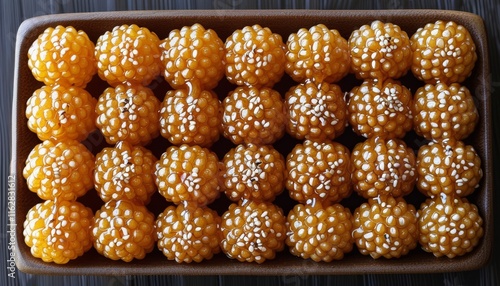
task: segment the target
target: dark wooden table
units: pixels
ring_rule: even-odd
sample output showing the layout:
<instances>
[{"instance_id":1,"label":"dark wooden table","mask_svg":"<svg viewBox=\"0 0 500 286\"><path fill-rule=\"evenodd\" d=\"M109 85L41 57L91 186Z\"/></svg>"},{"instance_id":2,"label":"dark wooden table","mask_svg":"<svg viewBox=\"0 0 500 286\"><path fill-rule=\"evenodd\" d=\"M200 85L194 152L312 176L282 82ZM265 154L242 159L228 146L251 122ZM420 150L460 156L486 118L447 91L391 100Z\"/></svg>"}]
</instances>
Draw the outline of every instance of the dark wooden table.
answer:
<instances>
[{"instance_id":1,"label":"dark wooden table","mask_svg":"<svg viewBox=\"0 0 500 286\"><path fill-rule=\"evenodd\" d=\"M499 143L500 127L499 109L500 81L500 4L497 0L459 1L448 0L428 1L405 0L373 1L346 0L298 1L268 0L264 1L224 0L203 1L199 0L174 0L170 1L152 0L3 0L0 6L0 64L0 135L0 191L0 285L108 285L112 286L131 285L182 285L186 284L225 285L235 284L244 285L323 285L327 284L354 285L500 285L500 260L499 247L494 245L491 261L484 267L475 271L434 274L408 274L378 275L367 273L362 275L342 276L280 276L274 277L210 276L206 277L188 276L129 276L111 277L77 276L41 276L27 274L17 271L10 277L6 262L9 258L9 236L7 232L8 214L6 210L11 144L11 115L15 41L18 27L23 20L36 16L62 13L127 10L204 9L422 9L442 9L466 11L477 14L483 18L488 32L491 72L494 146ZM499 241L500 218L497 211L495 221L494 241ZM500 168L499 149L495 146L493 151L494 159L494 170ZM494 195L494 205L500 204L500 196ZM495 187L498 181L495 177Z\"/></svg>"}]
</instances>

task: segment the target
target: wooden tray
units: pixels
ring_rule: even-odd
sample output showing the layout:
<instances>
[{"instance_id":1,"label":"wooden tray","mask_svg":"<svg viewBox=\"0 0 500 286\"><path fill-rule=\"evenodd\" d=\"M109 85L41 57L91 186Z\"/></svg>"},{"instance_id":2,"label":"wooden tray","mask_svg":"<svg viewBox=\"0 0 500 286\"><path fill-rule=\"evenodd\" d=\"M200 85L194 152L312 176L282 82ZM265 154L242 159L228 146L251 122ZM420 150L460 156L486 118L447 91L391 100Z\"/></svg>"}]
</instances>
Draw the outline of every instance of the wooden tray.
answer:
<instances>
[{"instance_id":1,"label":"wooden tray","mask_svg":"<svg viewBox=\"0 0 500 286\"><path fill-rule=\"evenodd\" d=\"M15 204L16 233L17 245L15 255L17 267L23 272L39 274L70 275L160 275L164 274L191 275L298 275L383 273L408 273L465 271L479 268L488 262L492 248L493 230L492 197L492 137L490 113L490 75L486 34L482 19L474 14L452 11L420 10L316 11L306 10L216 11L196 11L142 11L64 14L38 17L26 20L19 28L16 45L12 139L12 172L15 176L16 199ZM46 27L60 25L70 25L85 31L94 43L101 34L120 24L135 24L146 27L153 31L163 40L171 30L196 23L215 30L223 41L235 30L254 24L270 27L273 32L281 34L285 42L290 33L321 23L332 29L337 29L347 39L352 31L375 20L396 23L411 36L421 26L439 20L452 20L466 27L470 32L477 46L478 61L471 77L464 83L473 93L480 116L480 121L475 131L465 142L474 146L481 158L484 177L475 193L468 198L476 204L484 221L484 237L474 251L464 256L452 259L436 258L418 247L402 258L389 260L383 258L375 260L368 256L362 255L355 249L342 260L329 263L318 263L292 256L287 249L277 255L276 259L260 265L253 263L242 263L226 258L224 254L217 255L214 259L197 264L180 264L168 260L156 249L142 260L135 260L129 263L109 260L92 249L83 256L65 265L46 263L32 256L22 234L26 214L31 207L41 201L36 194L29 191L22 175L25 160L33 147L41 141L27 127L27 120L24 114L27 100L42 84L34 79L28 67L27 52L31 44ZM106 145L102 135L97 130L83 143L95 154ZM78 200L96 210L103 204L94 190ZM96 76L86 89L97 98L108 85ZM337 140L352 149L354 144L363 140L349 129ZM156 215L169 205L158 193L147 207ZM151 85L155 93L161 101L169 88L167 83L160 77ZM276 148L286 154L298 141L286 136L275 144ZM157 138L148 147L159 157L169 144L164 138ZM285 191L274 201L287 212L295 204ZM232 147L228 140L222 139L213 146L220 158ZM427 142L411 132L405 138L406 143L416 149ZM344 92L361 83L350 74L339 83ZM354 194L341 202L352 210L362 203L363 199ZM223 195L211 206L221 214L226 210L230 202ZM234 87L223 79L215 90L221 99ZM422 83L408 74L401 81L414 92ZM285 75L283 80L274 87L283 94L295 83ZM406 200L418 207L425 198L416 189Z\"/></svg>"}]
</instances>

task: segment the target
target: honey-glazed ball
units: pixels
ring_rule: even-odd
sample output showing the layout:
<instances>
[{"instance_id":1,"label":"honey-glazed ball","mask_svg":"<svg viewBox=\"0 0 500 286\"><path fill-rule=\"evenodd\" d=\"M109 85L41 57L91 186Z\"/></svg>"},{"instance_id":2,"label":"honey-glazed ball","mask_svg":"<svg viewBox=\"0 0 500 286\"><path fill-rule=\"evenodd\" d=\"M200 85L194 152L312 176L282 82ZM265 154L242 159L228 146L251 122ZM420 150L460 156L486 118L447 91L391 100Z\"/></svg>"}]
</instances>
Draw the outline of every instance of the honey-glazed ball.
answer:
<instances>
[{"instance_id":1,"label":"honey-glazed ball","mask_svg":"<svg viewBox=\"0 0 500 286\"><path fill-rule=\"evenodd\" d=\"M258 87L273 87L284 75L286 58L285 56L286 48L280 35L272 32L269 28L256 24L251 26L245 26L244 28L236 30L226 39L225 44L226 53L224 58L225 68L225 74L229 82L240 86L244 85Z\"/></svg>"},{"instance_id":2,"label":"honey-glazed ball","mask_svg":"<svg viewBox=\"0 0 500 286\"><path fill-rule=\"evenodd\" d=\"M414 129L417 134L429 140L442 141L440 140L451 139L461 140L467 138L474 130L479 120L479 115L472 96L468 88L459 84L455 83L448 85L444 83L439 83L435 85L428 84L416 90L413 100L412 109L414 125Z\"/></svg>"},{"instance_id":3,"label":"honey-glazed ball","mask_svg":"<svg viewBox=\"0 0 500 286\"><path fill-rule=\"evenodd\" d=\"M337 82L349 73L351 61L347 42L336 29L329 29L323 24L318 24L308 29L302 28L296 33L290 34L286 43L287 47L285 72L289 75L297 82L312 81L318 84L322 82L332 83Z\"/></svg>"},{"instance_id":4,"label":"honey-glazed ball","mask_svg":"<svg viewBox=\"0 0 500 286\"><path fill-rule=\"evenodd\" d=\"M351 66L352 70L358 78L367 79L375 79L382 81L389 78L396 79L402 77L409 71L412 61L412 54L409 37L398 25L391 23L385 23L377 20L368 25L364 25L352 32L348 40L351 59Z\"/></svg>"},{"instance_id":5,"label":"honey-glazed ball","mask_svg":"<svg viewBox=\"0 0 500 286\"><path fill-rule=\"evenodd\" d=\"M411 69L415 77L425 82L433 84L440 83L450 84L463 82L471 74L477 59L476 47L473 39L467 28L452 21L445 21L439 20L433 23L429 23L417 30L410 39L413 56Z\"/></svg>"}]
</instances>

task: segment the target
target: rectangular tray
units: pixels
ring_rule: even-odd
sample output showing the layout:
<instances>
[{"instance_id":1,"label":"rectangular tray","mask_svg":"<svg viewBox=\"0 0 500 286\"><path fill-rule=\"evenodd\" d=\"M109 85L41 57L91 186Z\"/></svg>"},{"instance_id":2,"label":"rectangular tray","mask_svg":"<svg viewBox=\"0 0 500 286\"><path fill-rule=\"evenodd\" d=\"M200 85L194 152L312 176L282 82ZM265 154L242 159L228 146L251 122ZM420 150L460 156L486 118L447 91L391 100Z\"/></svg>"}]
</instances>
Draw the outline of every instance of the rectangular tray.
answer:
<instances>
[{"instance_id":1,"label":"rectangular tray","mask_svg":"<svg viewBox=\"0 0 500 286\"><path fill-rule=\"evenodd\" d=\"M216 11L195 11L142 11L63 14L38 17L26 20L19 28L16 46L13 116L12 172L15 176L15 187L16 193L15 210L17 247L15 254L17 266L23 272L39 274L70 275L151 275L155 274L200 275L299 275L385 273L408 273L465 271L479 268L488 262L492 248L493 226L492 201L492 137L490 113L490 75L486 34L482 19L474 14L454 11L420 10L316 11L306 10ZM23 239L23 223L28 210L40 201L36 194L29 191L22 175L25 160L33 147L41 141L27 127L27 120L24 114L27 100L42 84L36 81L29 70L27 54L30 45L46 27L60 25L70 25L85 31L94 43L101 34L120 24L135 24L146 27L155 32L162 39L168 36L169 31L198 23L215 30L223 41L235 30L248 25L258 24L269 27L273 32L281 34L285 42L290 33L322 23L331 29L336 29L347 39L352 31L375 20L397 24L411 36L421 26L439 20L451 20L465 26L470 32L477 46L478 61L471 77L464 83L472 91L480 116L480 121L475 131L465 142L474 146L481 158L484 175L479 188L469 199L476 204L484 221L484 238L470 254L452 259L436 258L418 247L402 258L389 260L383 258L375 260L368 256L361 255L356 248L342 260L329 263L318 263L292 256L287 249L277 255L276 259L260 265L253 263L242 263L226 258L224 254L219 254L211 260L200 263L180 264L167 260L157 248L144 259L128 263L110 260L100 255L93 249L77 259L65 265L46 263L32 256ZM90 135L85 144L95 155L105 144L101 134L97 132ZM103 204L93 189L86 195L78 200L95 210ZM156 216L169 204L157 193L148 207ZM96 76L86 89L97 98L107 85ZM350 148L361 139L348 129L338 140ZM294 204L285 191L274 201L287 212ZM153 90L161 101L169 85L159 78ZM354 194L341 202L353 210L364 201ZM222 194L220 199L210 206L222 214L230 203ZM158 157L168 144L161 138L154 141L150 147ZM223 79L216 90L221 98L235 87ZM400 80L414 92L422 84L409 75ZM345 93L360 82L349 76L339 83ZM275 88L283 95L294 83L286 76ZM424 197L416 190L405 199L418 208ZM410 134L406 142L416 149L426 141ZM288 150L299 141L286 137L277 144ZM221 159L228 146L221 143L216 151Z\"/></svg>"}]
</instances>

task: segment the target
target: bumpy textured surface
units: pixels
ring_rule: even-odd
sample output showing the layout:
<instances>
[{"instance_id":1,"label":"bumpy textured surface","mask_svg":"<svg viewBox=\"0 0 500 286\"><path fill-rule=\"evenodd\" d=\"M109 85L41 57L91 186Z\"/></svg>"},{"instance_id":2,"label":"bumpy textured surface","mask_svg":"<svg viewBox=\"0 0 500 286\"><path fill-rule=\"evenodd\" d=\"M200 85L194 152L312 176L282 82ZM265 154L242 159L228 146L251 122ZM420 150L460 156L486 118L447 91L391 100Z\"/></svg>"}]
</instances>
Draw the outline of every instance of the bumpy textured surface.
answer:
<instances>
[{"instance_id":1,"label":"bumpy textured surface","mask_svg":"<svg viewBox=\"0 0 500 286\"><path fill-rule=\"evenodd\" d=\"M66 27L59 25L55 27L49 27L33 42L28 51L28 65L37 80L43 82L47 85L52 85L59 84L67 86L72 86L85 87L97 71L96 60L94 56L94 44L88 37L84 31L78 30L71 26Z\"/></svg>"},{"instance_id":2,"label":"bumpy textured surface","mask_svg":"<svg viewBox=\"0 0 500 286\"><path fill-rule=\"evenodd\" d=\"M350 252L353 248L352 230L353 226L352 221L352 215L348 209L339 204L335 204L324 208L321 204L311 205L307 205L297 204L289 213L287 219L287 236L286 243L289 247L292 254L305 259L309 258L317 262L323 261L328 262L335 260L341 260L345 254Z\"/></svg>"},{"instance_id":3,"label":"bumpy textured surface","mask_svg":"<svg viewBox=\"0 0 500 286\"><path fill-rule=\"evenodd\" d=\"M111 200L101 207L95 214L92 229L92 234L93 244L98 253L112 260L122 260L126 262L130 262L134 259L143 259L146 255L154 249L156 239L155 226L155 217L147 208L142 205L125 200Z\"/></svg>"},{"instance_id":4,"label":"bumpy textured surface","mask_svg":"<svg viewBox=\"0 0 500 286\"><path fill-rule=\"evenodd\" d=\"M105 90L100 96L97 103L96 108L97 117L96 124L105 137L106 141L110 144L114 144L120 141L126 141L134 145L146 145L153 139L160 135L159 116L160 101L155 96L151 89L140 85L126 86L128 85L119 85L114 88L110 87Z\"/></svg>"},{"instance_id":5,"label":"bumpy textured surface","mask_svg":"<svg viewBox=\"0 0 500 286\"><path fill-rule=\"evenodd\" d=\"M60 141L46 140L34 147L26 159L23 175L26 180L28 187L32 192L36 192L41 199L48 200L58 199L65 200L73 200L87 193L93 186L93 171L95 164L95 160L93 154L82 144L74 140Z\"/></svg>"},{"instance_id":6,"label":"bumpy textured surface","mask_svg":"<svg viewBox=\"0 0 500 286\"><path fill-rule=\"evenodd\" d=\"M297 82L303 82L306 80L311 80L317 83L326 82L330 83L338 81L349 73L351 60L347 42L336 29L329 29L324 24L319 24L308 29L304 28L300 29L297 33L290 34L286 43L287 48L286 55L286 63L285 72L289 75Z\"/></svg>"},{"instance_id":7,"label":"bumpy textured surface","mask_svg":"<svg viewBox=\"0 0 500 286\"><path fill-rule=\"evenodd\" d=\"M483 174L481 167L481 160L473 146L467 145L460 141L450 140L445 140L437 143L432 142L426 145L421 146L418 152L417 159L417 187L421 192L427 196L438 196L443 193L450 195L456 195L461 197L465 197L473 193L476 188L478 188Z\"/></svg>"},{"instance_id":8,"label":"bumpy textured surface","mask_svg":"<svg viewBox=\"0 0 500 286\"><path fill-rule=\"evenodd\" d=\"M199 262L210 259L216 254L220 252L220 248L219 244L221 239L220 227L221 219L215 211L205 207L192 206L187 204L176 206L168 206L158 217L155 224L156 225L157 245L160 251L169 259L181 263Z\"/></svg>"},{"instance_id":9,"label":"bumpy textured surface","mask_svg":"<svg viewBox=\"0 0 500 286\"><path fill-rule=\"evenodd\" d=\"M160 46L162 50L161 59L163 66L163 75L167 82L174 88L185 88L186 83L197 84L205 89L211 89L216 87L219 81L224 75L224 66L223 62L224 54L224 44L215 31L211 29L205 29L201 24L195 24L191 26L186 26L179 30L177 29L171 31L166 39L162 40Z\"/></svg>"},{"instance_id":10,"label":"bumpy textured surface","mask_svg":"<svg viewBox=\"0 0 500 286\"><path fill-rule=\"evenodd\" d=\"M30 130L36 133L40 140L46 140L52 138L59 140L63 140L72 139L80 141L84 140L89 134L96 129L95 121L96 119L95 107L97 101L84 89L77 87L71 87L58 85L52 86L44 86L34 91L33 95L29 98L26 104L26 116L28 120L27 124Z\"/></svg>"},{"instance_id":11,"label":"bumpy textured surface","mask_svg":"<svg viewBox=\"0 0 500 286\"><path fill-rule=\"evenodd\" d=\"M452 21L447 22L439 20L434 23L429 23L417 30L410 39L413 56L411 70L416 77L425 82L434 84L438 82L449 84L463 82L471 73L477 60L476 47L471 35L465 27Z\"/></svg>"},{"instance_id":12,"label":"bumpy textured surface","mask_svg":"<svg viewBox=\"0 0 500 286\"><path fill-rule=\"evenodd\" d=\"M394 258L398 258L407 254L418 245L418 233L417 212L414 206L405 202L403 198L394 198L390 197L383 201L372 199L358 207L353 213L354 221L354 226L353 237L359 251L365 255L369 255L375 259L382 257L389 259Z\"/></svg>"},{"instance_id":13,"label":"bumpy textured surface","mask_svg":"<svg viewBox=\"0 0 500 286\"><path fill-rule=\"evenodd\" d=\"M176 204L180 204L184 201L196 203L200 206L208 205L220 196L220 187L218 182L219 162L216 154L208 149L197 146L190 146L185 144L180 146L171 146L162 154L156 165L155 176L156 174L156 184L161 195L170 201Z\"/></svg>"},{"instance_id":14,"label":"bumpy textured surface","mask_svg":"<svg viewBox=\"0 0 500 286\"><path fill-rule=\"evenodd\" d=\"M396 79L403 76L409 71L412 61L412 54L409 37L399 26L392 23L385 23L377 20L368 25L362 25L359 29L352 32L348 41L350 54L352 59L351 64L352 70L358 78L369 79L377 79L380 81L390 78Z\"/></svg>"},{"instance_id":15,"label":"bumpy textured surface","mask_svg":"<svg viewBox=\"0 0 500 286\"><path fill-rule=\"evenodd\" d=\"M91 230L93 218L93 214L91 209L76 201L55 200L57 201L47 200L32 207L27 213L23 232L25 242L30 248L31 254L35 257L40 258L45 262L53 262L59 264L65 264L74 259L82 255L92 248Z\"/></svg>"},{"instance_id":16,"label":"bumpy textured surface","mask_svg":"<svg viewBox=\"0 0 500 286\"><path fill-rule=\"evenodd\" d=\"M227 197L233 201L237 201L241 199L246 199L258 201L266 201L270 202L283 191L285 186L286 170L285 161L282 155L270 145L260 146L253 144L243 144L231 149L224 157L223 160L222 178L223 182L221 185Z\"/></svg>"},{"instance_id":17,"label":"bumpy textured surface","mask_svg":"<svg viewBox=\"0 0 500 286\"><path fill-rule=\"evenodd\" d=\"M286 165L288 174L286 184L290 197L298 202L305 203L316 199L320 201L339 202L350 195L352 191L351 180L352 167L350 157L350 152L348 148L341 144L336 142L318 142L306 140L301 144L297 144L287 156Z\"/></svg>"},{"instance_id":18,"label":"bumpy textured surface","mask_svg":"<svg viewBox=\"0 0 500 286\"><path fill-rule=\"evenodd\" d=\"M397 81L389 79L383 82L378 82L374 80L366 80L359 86L354 87L351 91L348 102L348 110L349 114L348 121L356 133L367 138L376 136L388 138L403 138L408 131L412 130L413 124L413 116L411 110L412 93L404 86Z\"/></svg>"},{"instance_id":19,"label":"bumpy textured surface","mask_svg":"<svg viewBox=\"0 0 500 286\"><path fill-rule=\"evenodd\" d=\"M209 147L218 140L222 131L221 123L222 119L222 106L217 96L213 91L209 90L198 91L194 92L187 89L177 89L168 91L160 107L160 131L162 136L169 140L172 144L179 145L183 144L196 145L204 147Z\"/></svg>"},{"instance_id":20,"label":"bumpy textured surface","mask_svg":"<svg viewBox=\"0 0 500 286\"><path fill-rule=\"evenodd\" d=\"M389 196L398 197L408 195L413 190L417 176L416 167L416 157L414 151L406 145L404 141L397 139L385 139L378 137L374 137L357 144L352 151L351 159L354 170L352 174L352 179L354 190L360 195L366 198L371 198Z\"/></svg>"},{"instance_id":21,"label":"bumpy textured surface","mask_svg":"<svg viewBox=\"0 0 500 286\"><path fill-rule=\"evenodd\" d=\"M106 81L113 86L126 83L148 86L160 73L161 69L161 62L160 58L161 54L160 45L160 41L157 35L146 28L133 24L117 26L99 37L96 43L95 50L95 55L97 62L98 74L101 79Z\"/></svg>"},{"instance_id":22,"label":"bumpy textured surface","mask_svg":"<svg viewBox=\"0 0 500 286\"><path fill-rule=\"evenodd\" d=\"M484 234L482 226L483 220L479 214L477 207L464 198L443 195L437 196L433 199L427 199L420 207L418 213L419 217L418 222L419 232L420 230L419 241L423 250L430 252L437 257L446 256L450 258L464 255L475 248Z\"/></svg>"},{"instance_id":23,"label":"bumpy textured surface","mask_svg":"<svg viewBox=\"0 0 500 286\"><path fill-rule=\"evenodd\" d=\"M475 127L479 120L479 115L472 96L468 88L459 84L455 83L449 85L442 83L435 84L437 85L428 84L418 89L413 97L412 110L414 117L414 128L416 133L424 137L429 140L440 140L452 138L452 139L461 140L467 137L474 131Z\"/></svg>"},{"instance_id":24,"label":"bumpy textured surface","mask_svg":"<svg viewBox=\"0 0 500 286\"><path fill-rule=\"evenodd\" d=\"M329 84L325 82L317 84L312 82L306 82L289 89L285 96L285 107L287 119L286 130L289 134L298 139L307 139L321 141L328 139L332 140L340 135L344 132L347 121L347 106L344 98L344 94L339 86L334 84Z\"/></svg>"},{"instance_id":25,"label":"bumpy textured surface","mask_svg":"<svg viewBox=\"0 0 500 286\"><path fill-rule=\"evenodd\" d=\"M151 195L156 191L155 178L154 174L156 159L152 152L141 146L133 146L126 142L122 141L117 143L114 147L107 147L100 151L96 156L96 164L94 172L94 182L95 188L102 200L105 202L112 200L119 200L124 199L133 200L137 200L145 204L149 203Z\"/></svg>"},{"instance_id":26,"label":"bumpy textured surface","mask_svg":"<svg viewBox=\"0 0 500 286\"><path fill-rule=\"evenodd\" d=\"M286 236L286 219L281 208L269 202L257 202L244 200L237 204L234 203L230 205L228 210L223 214L221 227L222 235L221 247L223 251L229 258L244 262L250 262L263 263L264 261L274 259L276 254L284 249Z\"/></svg>"},{"instance_id":27,"label":"bumpy textured surface","mask_svg":"<svg viewBox=\"0 0 500 286\"><path fill-rule=\"evenodd\" d=\"M223 113L222 124L224 136L229 139L235 144L248 143L252 143L262 145L271 144L281 138L285 133L285 125L286 119L283 100L279 92L270 88L244 87L238 87L223 100Z\"/></svg>"},{"instance_id":28,"label":"bumpy textured surface","mask_svg":"<svg viewBox=\"0 0 500 286\"><path fill-rule=\"evenodd\" d=\"M284 73L286 59L285 55L286 47L280 35L272 32L269 28L257 25L247 26L240 30L235 30L232 35L227 38L225 42L225 47L226 51L224 59L225 65L225 75L230 82L237 85L243 85L261 87L271 87L280 80Z\"/></svg>"}]
</instances>

